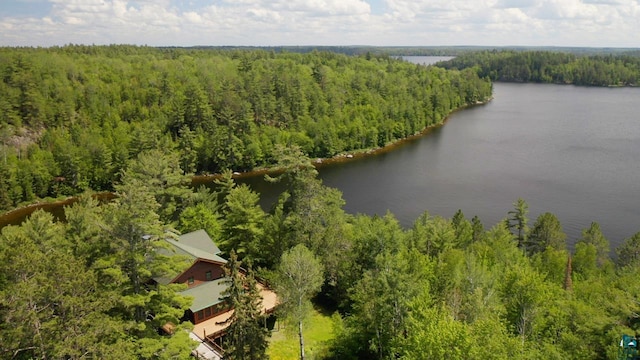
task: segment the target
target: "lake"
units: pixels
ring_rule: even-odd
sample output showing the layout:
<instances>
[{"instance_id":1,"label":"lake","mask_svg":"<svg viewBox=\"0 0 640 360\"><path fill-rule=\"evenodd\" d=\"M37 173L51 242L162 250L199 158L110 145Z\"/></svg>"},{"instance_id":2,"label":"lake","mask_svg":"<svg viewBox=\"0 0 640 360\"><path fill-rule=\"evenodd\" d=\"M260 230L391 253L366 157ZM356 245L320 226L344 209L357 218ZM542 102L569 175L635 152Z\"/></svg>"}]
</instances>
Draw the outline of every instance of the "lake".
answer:
<instances>
[{"instance_id":1,"label":"lake","mask_svg":"<svg viewBox=\"0 0 640 360\"><path fill-rule=\"evenodd\" d=\"M418 139L401 145L393 151L344 163L332 164L320 168L320 176L325 184L340 189L346 202L345 210L350 213L384 214L389 210L408 228L423 211L449 218L460 208L468 218L478 215L487 229L501 221L519 197L527 201L531 226L539 214L550 211L558 217L571 245L580 237L581 231L595 221L599 223L604 234L615 247L640 229L640 88L600 88L559 85L495 83L494 98L489 104L469 108L452 114L446 124ZM258 178L244 180L263 194L266 202L273 202L281 188L266 184Z\"/></svg>"},{"instance_id":2,"label":"lake","mask_svg":"<svg viewBox=\"0 0 640 360\"><path fill-rule=\"evenodd\" d=\"M449 218L460 208L468 218L478 215L487 229L503 219L519 196L529 203L531 226L539 214L549 211L555 214L561 222L572 246L593 220L600 223L604 234L614 247L640 230L640 88L604 88L533 84L495 83L494 98L490 103L465 109L452 114L446 124L431 131L423 137L400 144L391 151L377 155L320 167L320 176L325 184L340 189L346 202L345 210L350 213L383 214L390 210L406 228L424 211ZM265 183L262 176L240 180L248 183L261 194L264 206L268 207L282 190L280 186ZM412 62L427 64L447 58L407 57ZM8 219L5 215L4 223L18 223L27 213L20 213ZM61 212L59 207L48 210Z\"/></svg>"},{"instance_id":3,"label":"lake","mask_svg":"<svg viewBox=\"0 0 640 360\"><path fill-rule=\"evenodd\" d=\"M454 58L455 57L449 56L400 56L398 57L408 61L416 64L425 65L431 65L441 61L447 61Z\"/></svg>"}]
</instances>

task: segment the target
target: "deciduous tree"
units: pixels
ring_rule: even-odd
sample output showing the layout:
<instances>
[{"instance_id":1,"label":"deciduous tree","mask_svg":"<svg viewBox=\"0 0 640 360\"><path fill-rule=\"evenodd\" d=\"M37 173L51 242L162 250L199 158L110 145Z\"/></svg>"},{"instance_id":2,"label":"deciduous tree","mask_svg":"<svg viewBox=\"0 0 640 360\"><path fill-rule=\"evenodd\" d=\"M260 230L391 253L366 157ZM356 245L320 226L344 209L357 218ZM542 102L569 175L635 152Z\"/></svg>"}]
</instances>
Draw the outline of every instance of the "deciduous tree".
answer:
<instances>
[{"instance_id":1,"label":"deciduous tree","mask_svg":"<svg viewBox=\"0 0 640 360\"><path fill-rule=\"evenodd\" d=\"M315 255L301 243L283 254L277 270L276 290L282 301L282 306L287 316L297 325L300 348L300 359L304 360L305 356L303 332L303 322L309 312L311 304L309 300L319 292L323 281L322 265Z\"/></svg>"}]
</instances>

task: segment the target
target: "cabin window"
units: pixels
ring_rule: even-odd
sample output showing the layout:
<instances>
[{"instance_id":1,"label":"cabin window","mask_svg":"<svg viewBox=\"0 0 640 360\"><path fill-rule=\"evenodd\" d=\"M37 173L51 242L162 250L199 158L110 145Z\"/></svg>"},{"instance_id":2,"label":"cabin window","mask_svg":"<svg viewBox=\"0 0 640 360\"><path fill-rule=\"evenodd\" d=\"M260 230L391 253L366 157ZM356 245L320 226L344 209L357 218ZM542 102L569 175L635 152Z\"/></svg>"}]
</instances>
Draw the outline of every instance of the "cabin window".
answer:
<instances>
[{"instance_id":1,"label":"cabin window","mask_svg":"<svg viewBox=\"0 0 640 360\"><path fill-rule=\"evenodd\" d=\"M205 317L207 317L211 316L211 307L209 307L205 309Z\"/></svg>"},{"instance_id":2,"label":"cabin window","mask_svg":"<svg viewBox=\"0 0 640 360\"><path fill-rule=\"evenodd\" d=\"M212 273L211 271L207 271L205 275L206 280L212 280Z\"/></svg>"},{"instance_id":3,"label":"cabin window","mask_svg":"<svg viewBox=\"0 0 640 360\"><path fill-rule=\"evenodd\" d=\"M202 320L204 316L204 312L205 311L201 310L196 313L197 320Z\"/></svg>"},{"instance_id":4,"label":"cabin window","mask_svg":"<svg viewBox=\"0 0 640 360\"><path fill-rule=\"evenodd\" d=\"M194 282L194 277L192 276L188 278L188 284L193 284Z\"/></svg>"}]
</instances>

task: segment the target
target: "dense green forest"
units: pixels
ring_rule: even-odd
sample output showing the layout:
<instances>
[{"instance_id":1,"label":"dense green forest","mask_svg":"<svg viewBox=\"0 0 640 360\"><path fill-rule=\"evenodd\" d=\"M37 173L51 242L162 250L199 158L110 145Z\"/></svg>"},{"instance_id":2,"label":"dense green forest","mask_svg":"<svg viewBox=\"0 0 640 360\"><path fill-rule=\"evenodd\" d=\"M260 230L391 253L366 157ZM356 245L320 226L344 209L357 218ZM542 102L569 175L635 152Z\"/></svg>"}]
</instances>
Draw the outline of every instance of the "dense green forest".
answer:
<instances>
[{"instance_id":1,"label":"dense green forest","mask_svg":"<svg viewBox=\"0 0 640 360\"><path fill-rule=\"evenodd\" d=\"M386 56L349 56L326 52L296 53L279 53L257 50L167 49L127 46L68 46L59 48L0 48L0 210L6 210L33 199L76 194L86 189L112 191L128 161L144 150L162 148L177 153L185 173L217 173L224 169L239 171L274 165L273 149L276 144L298 145L311 157L327 158L343 152L381 147L440 123L453 110L491 97L491 83L486 79L479 79L473 70L453 71L416 65Z\"/></svg>"},{"instance_id":2,"label":"dense green forest","mask_svg":"<svg viewBox=\"0 0 640 360\"><path fill-rule=\"evenodd\" d=\"M492 51L468 52L448 61L439 63L438 66L448 69L463 69L474 68L480 77L489 77L493 81L550 83L595 86L637 86L640 82L640 58L636 52L592 55L587 56L564 52L536 51Z\"/></svg>"},{"instance_id":3,"label":"dense green forest","mask_svg":"<svg viewBox=\"0 0 640 360\"><path fill-rule=\"evenodd\" d=\"M172 274L174 263L159 250L162 236L204 228L229 258L252 266L262 277L273 280L295 253L301 253L320 268L322 286L317 301L340 312L333 320L337 335L316 357L327 359L615 359L620 336L638 329L640 258L640 232L625 241L618 250L615 262L609 255L609 244L596 222L583 231L572 252L568 251L560 222L548 212L529 220L527 202L519 198L503 220L487 229L478 217L468 218L459 210L450 220L424 212L409 229L402 228L392 214L373 216L345 214L341 192L323 185L310 159L297 147L276 146L273 156L285 172L269 180L285 182L286 190L268 213L258 206L259 195L245 185L236 185L228 171L220 180L216 191L189 188L178 154L168 149L141 150L116 186L117 199L101 206L87 194L66 210L66 223L55 222L51 215L39 210L20 226L5 226L0 235L0 357L16 359L49 358L153 359L188 358L191 344L184 331L176 331L173 336L160 336L156 329L167 321L176 322L190 301L176 294L178 287L143 287L152 277ZM251 338L248 330L234 335L231 349L241 349L244 341L265 341L265 333ZM248 358L258 359L264 356L264 342L259 351Z\"/></svg>"},{"instance_id":4,"label":"dense green forest","mask_svg":"<svg viewBox=\"0 0 640 360\"><path fill-rule=\"evenodd\" d=\"M611 48L577 47L539 46L503 46L499 47L491 46L385 46L305 46L211 46L191 47L191 49L200 49L247 50L251 51L258 50L281 52L292 52L305 53L317 51L323 51L351 55L366 55L367 53L377 55L406 56L458 56L472 52L485 51L540 51L569 53L579 55L603 55L616 54L638 56L638 50L633 48Z\"/></svg>"},{"instance_id":5,"label":"dense green forest","mask_svg":"<svg viewBox=\"0 0 640 360\"><path fill-rule=\"evenodd\" d=\"M157 329L168 322L178 324L191 299L179 296L180 286L147 286L153 277L174 275L181 259L164 256L161 238L204 228L236 267L241 263L278 288L279 275L298 253L322 274L316 301L341 314L333 320L337 335L318 357L329 359L615 359L621 334L639 330L640 232L625 241L611 258L610 247L597 222L590 224L570 252L559 220L550 212L529 220L527 202L518 198L502 222L486 227L478 217L467 218L460 210L449 220L424 212L410 228L402 228L393 215L373 216L346 214L341 192L321 184L312 159L383 146L439 123L455 109L490 98L490 80L533 81L571 75L571 84L583 73L615 79L614 85L637 84L637 58L620 56L580 57L571 54L490 52L469 55L500 68L486 68L470 60L458 70L419 66L389 56L366 53L355 57L326 52L293 53L258 50L184 49L120 46L67 46L59 48L0 48L0 210L40 198L82 194L80 200L65 210L65 222L58 222L47 212L37 211L21 225L4 227L0 234L0 358L23 359L41 358L162 359L188 358L193 345L183 330L164 337ZM286 190L266 213L259 205L259 195L245 185L235 185L230 171L274 166L284 172L267 180L284 183ZM247 306L237 315L230 349L241 349L250 336L258 359L264 356L266 333L252 321L259 316L254 295L232 300ZM190 174L223 173L215 190L190 188ZM102 205L90 195L99 190L115 191L115 199ZM304 308L283 306L282 318L303 319ZM187 322L175 329L190 329Z\"/></svg>"}]
</instances>

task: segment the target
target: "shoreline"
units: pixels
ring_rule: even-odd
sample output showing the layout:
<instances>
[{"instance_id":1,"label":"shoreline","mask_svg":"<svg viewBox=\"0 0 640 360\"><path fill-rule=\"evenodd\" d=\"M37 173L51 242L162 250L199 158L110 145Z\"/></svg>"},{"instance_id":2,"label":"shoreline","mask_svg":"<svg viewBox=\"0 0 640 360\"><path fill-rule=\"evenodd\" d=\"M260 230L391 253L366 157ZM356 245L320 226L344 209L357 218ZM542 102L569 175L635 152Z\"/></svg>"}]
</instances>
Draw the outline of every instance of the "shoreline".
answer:
<instances>
[{"instance_id":1,"label":"shoreline","mask_svg":"<svg viewBox=\"0 0 640 360\"><path fill-rule=\"evenodd\" d=\"M429 126L420 131L409 136L389 143L382 147L355 150L341 153L329 158L311 158L313 165L317 169L330 165L338 163L344 163L364 158L364 157L380 155L389 152L406 143L412 142L445 125L453 114L459 111L473 107L486 105L493 100L493 95L485 101L479 101L473 104L466 105L451 112L438 124ZM282 171L277 168L273 167L271 168L257 168L249 171L241 172L234 171L232 178L239 179L263 175L273 175ZM204 184L220 178L221 174L217 174L196 175L192 176L191 181L192 186Z\"/></svg>"},{"instance_id":2,"label":"shoreline","mask_svg":"<svg viewBox=\"0 0 640 360\"><path fill-rule=\"evenodd\" d=\"M466 105L451 112L438 124L429 126L419 132L377 148L355 150L338 154L330 158L318 158L312 159L313 165L317 169L330 165L338 163L344 163L361 159L365 157L378 155L392 151L398 147L410 142L414 141L445 125L453 113L472 107L485 105L491 101L494 97L490 97L485 101L480 101L473 104ZM72 204L78 200L79 195L58 199L41 199L34 203L22 206L16 208L0 214L0 230L6 226L19 224L28 216L36 210L41 209L52 212L53 208L62 210L64 206ZM244 172L233 172L233 178L238 179L268 174L272 175L282 171L277 168L258 168L253 170ZM192 187L209 183L216 179L220 178L221 174L208 174L206 175L194 175L190 178ZM115 195L110 192L97 192L92 195L100 199L109 198ZM62 212L53 215L59 218Z\"/></svg>"},{"instance_id":3,"label":"shoreline","mask_svg":"<svg viewBox=\"0 0 640 360\"><path fill-rule=\"evenodd\" d=\"M0 230L6 226L19 224L28 216L37 210L41 209L53 213L55 218L60 218L63 214L62 210L59 212L53 211L57 209L63 210L65 206L71 205L79 200L80 195L75 196L68 196L64 198L54 199L42 199L37 202L15 208L4 213L0 214ZM91 194L91 196L101 201L112 199L116 196L110 192L99 192Z\"/></svg>"}]
</instances>

